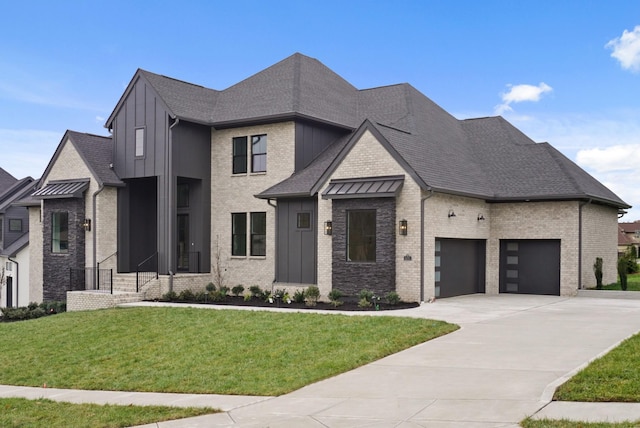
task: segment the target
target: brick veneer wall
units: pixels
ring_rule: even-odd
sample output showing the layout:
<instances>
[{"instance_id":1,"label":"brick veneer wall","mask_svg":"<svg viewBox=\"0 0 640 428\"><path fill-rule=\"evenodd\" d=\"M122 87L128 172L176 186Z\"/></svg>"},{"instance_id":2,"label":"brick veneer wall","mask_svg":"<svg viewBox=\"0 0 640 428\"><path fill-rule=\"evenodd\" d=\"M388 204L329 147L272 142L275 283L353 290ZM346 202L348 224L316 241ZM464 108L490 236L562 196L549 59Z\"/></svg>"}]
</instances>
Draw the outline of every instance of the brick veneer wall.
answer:
<instances>
[{"instance_id":1,"label":"brick veneer wall","mask_svg":"<svg viewBox=\"0 0 640 428\"><path fill-rule=\"evenodd\" d=\"M581 283L582 288L593 287L597 286L593 268L597 256L603 258L603 283L606 284L612 283L617 281L617 243L618 225L617 208L610 207L594 204L585 204L582 208L582 250Z\"/></svg>"},{"instance_id":2,"label":"brick veneer wall","mask_svg":"<svg viewBox=\"0 0 640 428\"><path fill-rule=\"evenodd\" d=\"M350 296L357 296L362 289L372 290L377 296L382 296L391 291L395 291L396 272L395 253L396 240L395 221L396 216L395 203L395 198L369 198L361 199L333 200L333 242L332 279L332 287ZM346 255L347 243L347 211L352 210L364 210L367 209L376 209L376 263L362 262L349 262Z\"/></svg>"},{"instance_id":3,"label":"brick veneer wall","mask_svg":"<svg viewBox=\"0 0 640 428\"><path fill-rule=\"evenodd\" d=\"M74 198L67 199L52 199L44 201L43 223L43 300L48 301L52 300L61 301L66 300L66 292L69 286L70 268L81 269L85 268L85 233L81 226L82 222L85 217L84 199ZM53 212L68 212L68 253L53 253L51 244L52 222L51 216Z\"/></svg>"}]
</instances>

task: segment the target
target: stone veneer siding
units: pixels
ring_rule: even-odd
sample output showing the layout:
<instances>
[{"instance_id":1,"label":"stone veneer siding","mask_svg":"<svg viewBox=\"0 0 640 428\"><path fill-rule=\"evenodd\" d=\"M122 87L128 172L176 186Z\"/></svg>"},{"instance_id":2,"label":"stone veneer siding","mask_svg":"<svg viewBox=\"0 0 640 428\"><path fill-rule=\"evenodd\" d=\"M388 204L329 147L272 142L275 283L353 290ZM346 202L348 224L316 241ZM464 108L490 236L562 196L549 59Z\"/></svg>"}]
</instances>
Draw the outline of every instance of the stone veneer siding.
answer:
<instances>
[{"instance_id":1,"label":"stone veneer siding","mask_svg":"<svg viewBox=\"0 0 640 428\"><path fill-rule=\"evenodd\" d=\"M48 301L66 301L66 292L69 287L70 275L70 268L83 269L85 265L85 232L80 225L85 217L84 199L68 198L70 199L52 199L44 201L43 226L43 300ZM52 222L51 217L53 212L64 212L68 212L68 253L53 253L51 244Z\"/></svg>"},{"instance_id":2,"label":"stone veneer siding","mask_svg":"<svg viewBox=\"0 0 640 428\"><path fill-rule=\"evenodd\" d=\"M395 229L396 208L395 210L395 198L366 198L364 199L341 199L333 201L333 235L332 288L337 289L349 296L357 296L361 290L366 289L373 291L377 296L382 296L391 291L395 291L396 270L395 255L396 234ZM366 262L349 262L346 255L347 245L347 212L351 210L376 210L376 263Z\"/></svg>"}]
</instances>

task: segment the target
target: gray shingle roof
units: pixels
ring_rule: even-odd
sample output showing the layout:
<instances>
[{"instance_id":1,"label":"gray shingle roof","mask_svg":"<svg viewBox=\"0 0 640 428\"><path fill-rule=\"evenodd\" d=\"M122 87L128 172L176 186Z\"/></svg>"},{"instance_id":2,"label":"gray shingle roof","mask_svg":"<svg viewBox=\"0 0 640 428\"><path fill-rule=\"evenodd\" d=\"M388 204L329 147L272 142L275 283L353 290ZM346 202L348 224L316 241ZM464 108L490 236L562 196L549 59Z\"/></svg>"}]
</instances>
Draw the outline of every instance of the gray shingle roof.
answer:
<instances>
[{"instance_id":1,"label":"gray shingle roof","mask_svg":"<svg viewBox=\"0 0 640 428\"><path fill-rule=\"evenodd\" d=\"M18 181L18 180L2 168L0 166L0 194L7 190L10 187L16 182Z\"/></svg>"},{"instance_id":2,"label":"gray shingle roof","mask_svg":"<svg viewBox=\"0 0 640 428\"><path fill-rule=\"evenodd\" d=\"M68 130L65 136L70 139L86 162L88 167L92 170L99 182L104 185L117 186L123 185L123 183L117 176L111 166L113 159L113 142L111 137L100 136Z\"/></svg>"}]
</instances>

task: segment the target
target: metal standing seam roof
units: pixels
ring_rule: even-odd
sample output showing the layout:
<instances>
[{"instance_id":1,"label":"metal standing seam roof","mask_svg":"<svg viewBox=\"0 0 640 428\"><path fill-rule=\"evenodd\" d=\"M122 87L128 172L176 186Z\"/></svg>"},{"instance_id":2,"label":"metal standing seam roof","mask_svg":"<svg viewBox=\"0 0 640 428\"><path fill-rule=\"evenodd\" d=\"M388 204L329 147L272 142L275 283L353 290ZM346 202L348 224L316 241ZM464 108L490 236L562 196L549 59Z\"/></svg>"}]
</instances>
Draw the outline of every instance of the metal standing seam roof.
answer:
<instances>
[{"instance_id":1,"label":"metal standing seam roof","mask_svg":"<svg viewBox=\"0 0 640 428\"><path fill-rule=\"evenodd\" d=\"M89 185L89 180L73 180L75 181L51 182L42 188L36 191L32 196L42 199L67 198L80 198Z\"/></svg>"},{"instance_id":2,"label":"metal standing seam roof","mask_svg":"<svg viewBox=\"0 0 640 428\"><path fill-rule=\"evenodd\" d=\"M352 179L346 179L332 180L326 190L322 194L322 199L359 198L386 197L395 197L402 187L404 180L404 176L391 176L387 177L364 178Z\"/></svg>"}]
</instances>

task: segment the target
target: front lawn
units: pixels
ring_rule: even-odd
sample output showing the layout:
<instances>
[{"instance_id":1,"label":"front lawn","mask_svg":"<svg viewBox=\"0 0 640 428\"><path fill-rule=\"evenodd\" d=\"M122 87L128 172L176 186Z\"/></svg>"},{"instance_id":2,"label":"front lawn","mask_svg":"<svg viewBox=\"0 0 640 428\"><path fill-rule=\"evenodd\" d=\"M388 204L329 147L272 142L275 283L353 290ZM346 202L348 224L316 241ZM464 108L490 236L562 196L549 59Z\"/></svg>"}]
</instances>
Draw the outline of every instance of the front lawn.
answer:
<instances>
[{"instance_id":1,"label":"front lawn","mask_svg":"<svg viewBox=\"0 0 640 428\"><path fill-rule=\"evenodd\" d=\"M627 278L628 283L627 286L627 291L640 291L640 272L635 274L629 274ZM606 285L603 285L602 290L621 290L619 279L618 278L618 282Z\"/></svg>"},{"instance_id":2,"label":"front lawn","mask_svg":"<svg viewBox=\"0 0 640 428\"><path fill-rule=\"evenodd\" d=\"M39 428L45 426L49 428L79 428L83 427L106 428L116 428L134 426L215 413L215 410L208 408L185 408L154 406L127 406L84 404L74 404L62 402L57 402L45 399L31 400L20 398L0 398L0 426L6 428Z\"/></svg>"},{"instance_id":3,"label":"front lawn","mask_svg":"<svg viewBox=\"0 0 640 428\"><path fill-rule=\"evenodd\" d=\"M546 419L540 420L527 419L520 424L524 428L638 428L640 421L632 422L611 423L605 422L595 422L591 423L587 422L579 422L563 420L548 420Z\"/></svg>"},{"instance_id":4,"label":"front lawn","mask_svg":"<svg viewBox=\"0 0 640 428\"><path fill-rule=\"evenodd\" d=\"M279 395L371 362L409 347L456 330L457 326L439 321L381 316L357 316L182 308L120 308L107 310L66 313L34 320L0 324L0 335L5 345L0 353L0 384L98 390L142 391L255 395Z\"/></svg>"}]
</instances>

